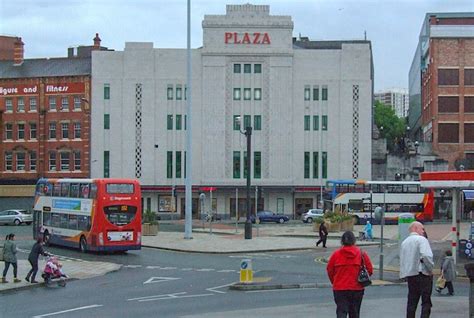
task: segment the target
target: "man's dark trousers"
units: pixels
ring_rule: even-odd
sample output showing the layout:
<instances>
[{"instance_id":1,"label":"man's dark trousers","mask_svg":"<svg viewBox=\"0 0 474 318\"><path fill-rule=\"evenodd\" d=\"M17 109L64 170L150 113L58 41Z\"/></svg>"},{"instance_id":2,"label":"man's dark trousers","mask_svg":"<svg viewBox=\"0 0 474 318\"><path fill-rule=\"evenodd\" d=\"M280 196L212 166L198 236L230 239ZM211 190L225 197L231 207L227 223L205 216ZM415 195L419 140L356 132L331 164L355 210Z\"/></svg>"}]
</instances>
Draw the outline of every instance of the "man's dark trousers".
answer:
<instances>
[{"instance_id":1,"label":"man's dark trousers","mask_svg":"<svg viewBox=\"0 0 474 318\"><path fill-rule=\"evenodd\" d=\"M432 276L423 275L421 273L415 276L411 276L407 277L408 287L407 318L415 318L416 309L420 298L420 296L422 301L421 305L422 309L421 314L421 318L426 318L430 317L431 309L432 305L431 298L433 280Z\"/></svg>"}]
</instances>

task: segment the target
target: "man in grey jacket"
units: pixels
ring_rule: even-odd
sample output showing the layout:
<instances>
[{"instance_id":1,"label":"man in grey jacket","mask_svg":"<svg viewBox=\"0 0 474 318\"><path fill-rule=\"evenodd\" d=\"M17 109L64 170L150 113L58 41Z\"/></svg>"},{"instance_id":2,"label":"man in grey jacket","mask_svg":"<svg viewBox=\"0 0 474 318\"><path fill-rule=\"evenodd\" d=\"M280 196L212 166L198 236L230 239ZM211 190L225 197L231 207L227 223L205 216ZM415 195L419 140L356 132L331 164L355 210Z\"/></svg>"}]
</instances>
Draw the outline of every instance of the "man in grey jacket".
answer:
<instances>
[{"instance_id":1,"label":"man in grey jacket","mask_svg":"<svg viewBox=\"0 0 474 318\"><path fill-rule=\"evenodd\" d=\"M432 304L431 299L432 287L433 283L432 272L434 264L433 259L433 254L429 243L427 239L423 224L415 221L409 227L409 236L402 242L400 250L400 278L407 280L408 286L408 296L406 318L415 318L416 309L421 296L422 304L421 318L426 318L430 316Z\"/></svg>"}]
</instances>

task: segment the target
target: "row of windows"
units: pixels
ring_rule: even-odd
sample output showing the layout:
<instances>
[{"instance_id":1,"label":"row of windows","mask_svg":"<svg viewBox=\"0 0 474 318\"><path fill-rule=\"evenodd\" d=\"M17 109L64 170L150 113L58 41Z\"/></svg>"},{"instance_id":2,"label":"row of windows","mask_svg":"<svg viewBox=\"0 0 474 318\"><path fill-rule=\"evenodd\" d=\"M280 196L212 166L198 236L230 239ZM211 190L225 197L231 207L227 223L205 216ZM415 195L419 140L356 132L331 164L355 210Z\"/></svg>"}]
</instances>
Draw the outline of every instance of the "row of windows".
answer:
<instances>
[{"instance_id":1,"label":"row of windows","mask_svg":"<svg viewBox=\"0 0 474 318\"><path fill-rule=\"evenodd\" d=\"M5 171L37 171L37 153L33 151L26 152L18 151L14 153L10 151L5 151L4 155ZM57 152L49 152L48 161L48 171L58 171L58 166L60 171L81 171L81 151L73 151L72 153L68 152L59 152L59 157Z\"/></svg>"},{"instance_id":2,"label":"row of windows","mask_svg":"<svg viewBox=\"0 0 474 318\"><path fill-rule=\"evenodd\" d=\"M16 135L16 140L25 140L28 132L29 134L29 140L37 140L37 123L28 123L28 130L26 130L26 123L18 123L16 126L16 131L14 131L14 125L11 123L6 123L5 125L4 140L14 140L14 135ZM66 123L62 122L64 123L60 123L60 127L61 131L60 136L61 139L69 139L71 135L74 140L75 139L81 139L81 123L77 122L73 123L73 127L72 135L70 129L70 123ZM57 122L50 122L48 128L49 126L49 139L57 139Z\"/></svg>"},{"instance_id":3,"label":"row of windows","mask_svg":"<svg viewBox=\"0 0 474 318\"><path fill-rule=\"evenodd\" d=\"M18 123L16 126L16 139L19 140L25 140L26 132L26 124L24 123ZM14 134L14 125L11 123L5 123L4 141L5 140L13 140ZM29 140L33 140L37 139L37 123L30 123L28 124L29 130L28 128L29 136Z\"/></svg>"},{"instance_id":4,"label":"row of windows","mask_svg":"<svg viewBox=\"0 0 474 318\"><path fill-rule=\"evenodd\" d=\"M307 131L311 130L311 116L309 115L305 115L304 118L304 130ZM324 132L328 129L328 116L326 115L322 115L321 118L321 128ZM314 116L313 117L313 130L315 131L319 130L319 124L320 122L319 117L321 116L316 115Z\"/></svg>"},{"instance_id":5,"label":"row of windows","mask_svg":"<svg viewBox=\"0 0 474 318\"><path fill-rule=\"evenodd\" d=\"M91 223L90 216L79 215L71 214L55 213L43 212L43 222L44 226L51 226L51 227L83 231L89 231L91 227Z\"/></svg>"},{"instance_id":6,"label":"row of windows","mask_svg":"<svg viewBox=\"0 0 474 318\"><path fill-rule=\"evenodd\" d=\"M243 88L243 100L251 100L252 98L252 89L250 88ZM254 88L253 91L253 100L258 100L258 101L262 99L262 89L260 88ZM242 98L242 94L241 96L242 89L240 88L234 88L233 91L233 100L241 100Z\"/></svg>"},{"instance_id":7,"label":"row of windows","mask_svg":"<svg viewBox=\"0 0 474 318\"><path fill-rule=\"evenodd\" d=\"M6 151L4 155L5 161L5 171L13 171L13 167L15 166L15 171L27 171L25 170L33 171L37 171L37 154L34 150L27 153L25 152L16 152L14 157L13 152ZM15 156L15 162L12 160ZM27 162L27 156L29 160Z\"/></svg>"},{"instance_id":8,"label":"row of windows","mask_svg":"<svg viewBox=\"0 0 474 318\"><path fill-rule=\"evenodd\" d=\"M320 99L320 90L319 86L313 86L312 91L312 100L317 101ZM307 101L311 100L311 87L309 86L305 86L304 91L304 100ZM328 100L328 88L326 87L322 87L321 90L321 100L326 101Z\"/></svg>"},{"instance_id":9,"label":"row of windows","mask_svg":"<svg viewBox=\"0 0 474 318\"><path fill-rule=\"evenodd\" d=\"M36 195L47 196L63 197L76 198L95 198L97 193L97 185L93 183L78 183L60 182L52 183L38 183L36 187Z\"/></svg>"},{"instance_id":10,"label":"row of windows","mask_svg":"<svg viewBox=\"0 0 474 318\"><path fill-rule=\"evenodd\" d=\"M317 179L315 178L319 178L319 152L313 152L312 155L312 161L311 158L311 152L304 152L304 177L305 179L309 179L311 174L311 161L313 166L312 173L312 178ZM327 152L322 152L322 178L327 178Z\"/></svg>"},{"instance_id":11,"label":"row of windows","mask_svg":"<svg viewBox=\"0 0 474 318\"><path fill-rule=\"evenodd\" d=\"M74 139L80 139L81 137L81 123L77 122L73 123L73 134L71 135L70 128L70 123L64 122L59 123L61 127L57 127L57 123L55 122L50 122L49 125L49 139L57 139L58 134L57 133L57 129L60 129L60 136L59 134L60 139L67 139L71 138L70 136Z\"/></svg>"},{"instance_id":12,"label":"row of windows","mask_svg":"<svg viewBox=\"0 0 474 318\"><path fill-rule=\"evenodd\" d=\"M237 179L241 177L241 159L244 163L243 172L243 178L247 178L248 169L247 168L247 152L243 150L243 159L240 151L233 151L233 179ZM261 152L254 152L253 173L253 177L260 180L261 176L262 163Z\"/></svg>"},{"instance_id":13,"label":"row of windows","mask_svg":"<svg viewBox=\"0 0 474 318\"><path fill-rule=\"evenodd\" d=\"M19 97L13 98L7 97L9 98L5 98L5 112L12 112L16 109L16 112L37 111L37 97ZM59 106L59 110L64 111L70 111L70 104L72 103L74 112L75 111L81 110L81 97L77 96L65 96L67 97L50 96L48 100L49 110L58 110L58 104ZM26 105L29 105L27 110Z\"/></svg>"},{"instance_id":14,"label":"row of windows","mask_svg":"<svg viewBox=\"0 0 474 318\"><path fill-rule=\"evenodd\" d=\"M459 69L438 69L438 85L442 86L443 85L453 85L457 86L460 82L459 77ZM474 69L464 69L464 85L474 85Z\"/></svg>"},{"instance_id":15,"label":"row of windows","mask_svg":"<svg viewBox=\"0 0 474 318\"><path fill-rule=\"evenodd\" d=\"M187 98L187 88L188 87L184 86L184 95L183 92L183 85L178 84L175 86L171 85L173 84L168 84L167 89L167 100L174 100L172 99L181 100L186 100Z\"/></svg>"},{"instance_id":16,"label":"row of windows","mask_svg":"<svg viewBox=\"0 0 474 318\"><path fill-rule=\"evenodd\" d=\"M458 113L460 109L459 96L438 96L438 111L441 113ZM474 113L474 96L464 96L464 113Z\"/></svg>"},{"instance_id":17,"label":"row of windows","mask_svg":"<svg viewBox=\"0 0 474 318\"><path fill-rule=\"evenodd\" d=\"M254 115L253 130L257 131L261 130L262 121L261 116L262 115ZM241 127L242 126L240 121L241 115L234 115L233 118L233 130L240 131ZM243 118L243 128L250 127L252 126L251 119L251 115L244 115Z\"/></svg>"},{"instance_id":18,"label":"row of windows","mask_svg":"<svg viewBox=\"0 0 474 318\"><path fill-rule=\"evenodd\" d=\"M186 152L176 151L175 154L175 172L174 177L177 178L185 178L186 176ZM168 150L167 155L167 178L169 179L173 178L173 152ZM182 173L183 169L182 168L182 162L184 165L184 173Z\"/></svg>"},{"instance_id":19,"label":"row of windows","mask_svg":"<svg viewBox=\"0 0 474 318\"><path fill-rule=\"evenodd\" d=\"M459 129L460 123L438 123L438 142L443 143L460 143L459 134ZM464 123L464 143L474 143L474 123Z\"/></svg>"},{"instance_id":20,"label":"row of windows","mask_svg":"<svg viewBox=\"0 0 474 318\"><path fill-rule=\"evenodd\" d=\"M252 64L243 64L243 73L249 74L252 73ZM253 64L253 73L258 74L262 73L262 65L260 64ZM237 74L240 73L242 73L242 64L233 64L233 72Z\"/></svg>"},{"instance_id":21,"label":"row of windows","mask_svg":"<svg viewBox=\"0 0 474 318\"><path fill-rule=\"evenodd\" d=\"M168 116L167 114L167 130L173 130L173 126L175 122L175 129L178 130L182 130L182 129L186 130L187 115L184 115L184 116L180 114L173 115L169 114ZM174 122L173 117L175 117L175 121ZM184 129L183 127L184 124Z\"/></svg>"}]
</instances>

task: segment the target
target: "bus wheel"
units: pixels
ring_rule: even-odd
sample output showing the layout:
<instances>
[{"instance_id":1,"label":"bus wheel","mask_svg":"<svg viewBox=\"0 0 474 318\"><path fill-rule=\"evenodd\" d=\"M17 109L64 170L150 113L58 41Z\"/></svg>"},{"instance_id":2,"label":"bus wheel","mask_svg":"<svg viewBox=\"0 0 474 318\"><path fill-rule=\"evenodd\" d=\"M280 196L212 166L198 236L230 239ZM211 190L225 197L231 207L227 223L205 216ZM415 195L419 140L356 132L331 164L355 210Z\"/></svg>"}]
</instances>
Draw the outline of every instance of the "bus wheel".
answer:
<instances>
[{"instance_id":1,"label":"bus wheel","mask_svg":"<svg viewBox=\"0 0 474 318\"><path fill-rule=\"evenodd\" d=\"M84 236L81 236L80 241L79 247L81 252L84 253L88 252L87 251L87 242Z\"/></svg>"},{"instance_id":2,"label":"bus wheel","mask_svg":"<svg viewBox=\"0 0 474 318\"><path fill-rule=\"evenodd\" d=\"M48 231L45 231L43 235L43 241L45 245L46 246L50 246L50 235Z\"/></svg>"},{"instance_id":3,"label":"bus wheel","mask_svg":"<svg viewBox=\"0 0 474 318\"><path fill-rule=\"evenodd\" d=\"M355 215L353 217L353 224L355 225L359 224L359 217Z\"/></svg>"}]
</instances>

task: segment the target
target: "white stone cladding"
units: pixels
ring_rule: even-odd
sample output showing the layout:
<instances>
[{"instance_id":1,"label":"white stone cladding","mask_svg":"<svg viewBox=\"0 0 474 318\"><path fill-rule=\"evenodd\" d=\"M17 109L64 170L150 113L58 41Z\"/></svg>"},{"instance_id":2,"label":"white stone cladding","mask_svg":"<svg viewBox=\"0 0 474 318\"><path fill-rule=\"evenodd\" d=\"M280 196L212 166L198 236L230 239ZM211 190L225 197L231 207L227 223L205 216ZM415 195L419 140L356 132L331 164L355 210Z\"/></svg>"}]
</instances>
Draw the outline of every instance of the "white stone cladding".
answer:
<instances>
[{"instance_id":1,"label":"white stone cladding","mask_svg":"<svg viewBox=\"0 0 474 318\"><path fill-rule=\"evenodd\" d=\"M270 16L268 6L229 5L226 15L206 15L203 22L203 47L192 51L192 103L193 185L198 186L215 186L218 190L213 195L217 200L217 212L225 217L231 217L231 198L235 198L235 187L239 187L239 198L244 198L246 180L243 176L243 153L246 149L246 137L233 129L234 115L251 115L253 127L255 114L261 116L262 129L252 134L252 152L261 151L261 178L253 179L254 162L252 156L252 185L263 187L264 208L277 212L277 199L283 199L283 213L295 216L297 198L312 199L312 205L317 206L319 192L299 192L294 188L317 187L328 179L352 179L354 166L353 143L353 85L359 86L358 105L359 109L357 170L359 179L370 179L371 174L372 58L370 41L334 41L335 47L323 49L302 48L294 45L292 37L293 23L290 16ZM186 115L186 100L167 99L167 85L173 85L175 98L177 85L186 86L186 49L155 49L152 43L127 43L123 51L97 51L92 54L92 100L91 177L104 177L104 150L110 153L110 177L135 178L136 164L136 85L141 83L141 170L140 184L157 188L143 193L145 201L150 197L152 210L159 211L161 197L170 195L168 188L173 186L184 187L184 158L186 130L167 129L167 116L172 114L175 125L177 115ZM267 33L271 42L263 44L247 44L225 43L226 32L241 36ZM312 152L327 152L327 179L313 178ZM233 88L261 88L262 100L233 101ZM182 173L181 178L167 178L167 151L173 151L173 177L176 171L175 153L182 151ZM304 101L304 90L306 86L328 89L328 101ZM236 64L262 64L262 73L235 74L232 67ZM328 131L313 131L313 119L315 115L328 117ZM233 178L233 151L242 152L240 178ZM311 152L310 178L304 178L304 152ZM304 115L311 116L311 130L304 131ZM177 216L182 212L181 199L185 194L178 191ZM104 129L104 114L110 114L110 129ZM104 87L107 83L110 88L110 99L104 99Z\"/></svg>"}]
</instances>

